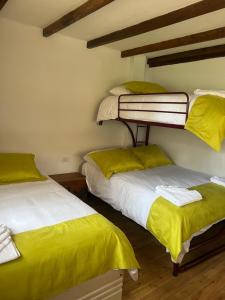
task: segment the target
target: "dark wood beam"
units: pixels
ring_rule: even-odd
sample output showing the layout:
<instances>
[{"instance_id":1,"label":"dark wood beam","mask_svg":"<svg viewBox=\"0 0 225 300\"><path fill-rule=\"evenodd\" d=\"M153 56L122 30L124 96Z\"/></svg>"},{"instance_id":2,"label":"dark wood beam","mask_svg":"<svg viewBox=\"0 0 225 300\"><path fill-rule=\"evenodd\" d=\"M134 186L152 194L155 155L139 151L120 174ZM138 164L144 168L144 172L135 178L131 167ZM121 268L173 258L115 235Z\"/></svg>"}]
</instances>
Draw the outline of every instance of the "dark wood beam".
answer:
<instances>
[{"instance_id":1,"label":"dark wood beam","mask_svg":"<svg viewBox=\"0 0 225 300\"><path fill-rule=\"evenodd\" d=\"M182 52L151 58L148 59L148 63L149 67L157 67L166 65L170 65L189 62L203 60L213 58L221 57L225 57L225 45L218 45L216 46L215 46L193 50Z\"/></svg>"},{"instance_id":2,"label":"dark wood beam","mask_svg":"<svg viewBox=\"0 0 225 300\"><path fill-rule=\"evenodd\" d=\"M9 0L0 0L0 11L2 9L7 2Z\"/></svg>"},{"instance_id":3,"label":"dark wood beam","mask_svg":"<svg viewBox=\"0 0 225 300\"><path fill-rule=\"evenodd\" d=\"M177 38L164 41L135 48L127 50L122 51L121 53L121 57L128 57L141 54L173 48L202 42L214 40L222 38L225 38L225 27L221 27L215 29L198 33Z\"/></svg>"},{"instance_id":4,"label":"dark wood beam","mask_svg":"<svg viewBox=\"0 0 225 300\"><path fill-rule=\"evenodd\" d=\"M45 28L43 30L43 36L47 37L65 28L70 25L87 16L116 0L89 0L74 10L68 13L56 21Z\"/></svg>"},{"instance_id":5,"label":"dark wood beam","mask_svg":"<svg viewBox=\"0 0 225 300\"><path fill-rule=\"evenodd\" d=\"M111 33L89 41L87 43L87 48L92 48L114 42L131 37L151 31L161 28L196 17L212 12L225 8L225 0L203 0L193 4L177 10L171 12L148 20L132 26ZM151 8L149 3L149 9Z\"/></svg>"}]
</instances>

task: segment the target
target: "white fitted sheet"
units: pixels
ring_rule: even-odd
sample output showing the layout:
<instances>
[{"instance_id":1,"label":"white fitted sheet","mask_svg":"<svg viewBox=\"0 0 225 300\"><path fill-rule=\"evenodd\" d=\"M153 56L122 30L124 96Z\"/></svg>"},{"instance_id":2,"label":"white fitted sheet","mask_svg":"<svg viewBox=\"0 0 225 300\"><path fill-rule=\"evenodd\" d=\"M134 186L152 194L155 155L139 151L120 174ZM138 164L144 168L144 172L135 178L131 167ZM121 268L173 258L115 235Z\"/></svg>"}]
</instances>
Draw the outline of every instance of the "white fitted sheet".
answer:
<instances>
[{"instance_id":1,"label":"white fitted sheet","mask_svg":"<svg viewBox=\"0 0 225 300\"><path fill-rule=\"evenodd\" d=\"M50 178L45 181L30 182L4 185L0 185L0 223L4 224L10 228L13 234L15 234L43 227L52 225L69 220L84 217L95 213L97 212L78 198L69 192L53 180Z\"/></svg>"},{"instance_id":2,"label":"white fitted sheet","mask_svg":"<svg viewBox=\"0 0 225 300\"><path fill-rule=\"evenodd\" d=\"M121 108L129 109L148 110L173 111L178 112L186 112L186 105L182 104L159 104L162 102L178 102L183 103L187 101L186 95L176 94L170 95L167 94L163 95L142 95L121 97L121 101L133 101L131 102L139 101L144 103L137 104L122 104ZM185 124L185 119L186 115L182 114L176 114L153 112L129 111L121 111L120 117L126 119L140 120L144 121L164 123L168 124L183 125ZM118 119L118 96L108 96L101 102L98 113L97 118L97 122L102 121L114 119ZM190 110L197 96L189 95L190 105L189 111ZM155 101L160 102L156 104L149 104L145 103L147 101Z\"/></svg>"},{"instance_id":3,"label":"white fitted sheet","mask_svg":"<svg viewBox=\"0 0 225 300\"><path fill-rule=\"evenodd\" d=\"M151 206L159 196L155 192L156 185L173 185L187 188L210 182L210 176L197 172L173 165L160 167L138 171L133 171L115 174L108 180L104 177L100 170L91 163L85 163L83 166L83 172L86 176L86 180L90 191L92 193L106 202L126 216L145 228L146 226L147 220Z\"/></svg>"}]
</instances>

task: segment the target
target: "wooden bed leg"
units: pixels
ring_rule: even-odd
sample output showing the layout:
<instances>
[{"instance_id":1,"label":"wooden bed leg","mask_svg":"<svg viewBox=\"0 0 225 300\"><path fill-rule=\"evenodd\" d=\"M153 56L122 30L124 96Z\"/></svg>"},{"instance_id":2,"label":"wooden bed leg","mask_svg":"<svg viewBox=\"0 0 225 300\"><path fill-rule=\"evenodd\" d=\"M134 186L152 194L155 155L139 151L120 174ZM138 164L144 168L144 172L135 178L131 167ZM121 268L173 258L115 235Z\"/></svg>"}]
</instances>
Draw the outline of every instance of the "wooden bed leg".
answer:
<instances>
[{"instance_id":1,"label":"wooden bed leg","mask_svg":"<svg viewBox=\"0 0 225 300\"><path fill-rule=\"evenodd\" d=\"M173 276L176 276L174 277L178 276L179 272L179 264L177 263L173 263L173 274L172 272Z\"/></svg>"}]
</instances>

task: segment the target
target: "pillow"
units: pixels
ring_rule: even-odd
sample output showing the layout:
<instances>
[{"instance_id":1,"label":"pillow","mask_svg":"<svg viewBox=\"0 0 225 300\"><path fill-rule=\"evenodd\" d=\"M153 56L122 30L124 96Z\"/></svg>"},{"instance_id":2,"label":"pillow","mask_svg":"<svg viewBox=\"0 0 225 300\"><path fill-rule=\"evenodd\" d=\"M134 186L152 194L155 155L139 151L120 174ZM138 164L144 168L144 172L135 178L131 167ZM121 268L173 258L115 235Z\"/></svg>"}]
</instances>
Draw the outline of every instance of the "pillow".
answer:
<instances>
[{"instance_id":1,"label":"pillow","mask_svg":"<svg viewBox=\"0 0 225 300\"><path fill-rule=\"evenodd\" d=\"M128 149L115 149L111 150L101 151L89 153L88 156L90 158L96 163L101 170L105 177L109 179L113 174L135 170L141 170L143 169L143 165L141 163L132 152Z\"/></svg>"},{"instance_id":2,"label":"pillow","mask_svg":"<svg viewBox=\"0 0 225 300\"><path fill-rule=\"evenodd\" d=\"M110 92L110 94L117 96L119 96L123 94L132 94L130 91L123 86L121 85L122 86L117 86L112 89L108 92Z\"/></svg>"},{"instance_id":3,"label":"pillow","mask_svg":"<svg viewBox=\"0 0 225 300\"><path fill-rule=\"evenodd\" d=\"M224 98L218 96L212 95L206 95L202 96L199 96L194 103L190 112L186 123L185 128L194 134L205 142L216 151L220 151L222 143L225 137L225 103Z\"/></svg>"},{"instance_id":4,"label":"pillow","mask_svg":"<svg viewBox=\"0 0 225 300\"><path fill-rule=\"evenodd\" d=\"M0 153L0 184L4 184L22 182L31 181L44 180L47 178L43 176L42 176L38 170L35 165L34 158L35 157L33 154L11 153Z\"/></svg>"},{"instance_id":5,"label":"pillow","mask_svg":"<svg viewBox=\"0 0 225 300\"><path fill-rule=\"evenodd\" d=\"M198 96L207 95L213 95L223 97L225 98L225 90L206 90L196 89L194 92L194 94Z\"/></svg>"},{"instance_id":6,"label":"pillow","mask_svg":"<svg viewBox=\"0 0 225 300\"><path fill-rule=\"evenodd\" d=\"M130 81L132 82L127 82L123 84L124 87L133 93L137 94L154 93L163 93L168 91L163 87L156 83L147 82L143 81Z\"/></svg>"},{"instance_id":7,"label":"pillow","mask_svg":"<svg viewBox=\"0 0 225 300\"><path fill-rule=\"evenodd\" d=\"M123 149L118 147L114 148L116 147L113 148L109 147L110 148L105 148L92 151L86 154L83 158L85 161L92 165L96 168L98 168L101 172L101 170L96 162L92 159L90 154L92 154L98 152L113 150Z\"/></svg>"},{"instance_id":8,"label":"pillow","mask_svg":"<svg viewBox=\"0 0 225 300\"><path fill-rule=\"evenodd\" d=\"M173 164L173 163L163 151L156 145L150 145L148 146L144 146L133 148L131 148L132 151L141 162L143 164L144 168L151 168L158 167L160 166Z\"/></svg>"}]
</instances>

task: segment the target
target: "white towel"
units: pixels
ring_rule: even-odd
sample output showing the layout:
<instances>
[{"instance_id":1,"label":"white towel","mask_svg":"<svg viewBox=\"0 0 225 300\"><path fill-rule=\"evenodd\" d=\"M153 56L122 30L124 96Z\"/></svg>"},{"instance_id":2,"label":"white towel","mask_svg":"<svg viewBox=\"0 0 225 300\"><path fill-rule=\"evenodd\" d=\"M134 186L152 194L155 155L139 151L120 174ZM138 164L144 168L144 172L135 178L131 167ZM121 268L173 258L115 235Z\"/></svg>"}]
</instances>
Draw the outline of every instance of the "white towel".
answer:
<instances>
[{"instance_id":1,"label":"white towel","mask_svg":"<svg viewBox=\"0 0 225 300\"><path fill-rule=\"evenodd\" d=\"M7 231L8 229L4 224L0 224L0 235Z\"/></svg>"},{"instance_id":2,"label":"white towel","mask_svg":"<svg viewBox=\"0 0 225 300\"><path fill-rule=\"evenodd\" d=\"M196 89L194 92L194 94L198 96L206 95L210 94L208 95L213 95L225 98L225 90L206 90Z\"/></svg>"},{"instance_id":3,"label":"white towel","mask_svg":"<svg viewBox=\"0 0 225 300\"><path fill-rule=\"evenodd\" d=\"M10 237L10 231L7 229L4 233L0 234L0 245L1 247L1 243L5 241L3 240L5 240Z\"/></svg>"},{"instance_id":4,"label":"white towel","mask_svg":"<svg viewBox=\"0 0 225 300\"><path fill-rule=\"evenodd\" d=\"M198 191L194 190L189 190L186 188L179 187L173 186L157 186L156 189L156 191L159 195L163 197L172 203L177 206L183 206L188 204L194 202L202 200L202 196L201 195Z\"/></svg>"},{"instance_id":5,"label":"white towel","mask_svg":"<svg viewBox=\"0 0 225 300\"><path fill-rule=\"evenodd\" d=\"M9 261L13 260L19 257L20 255L20 254L11 238L10 233L11 233L7 226L0 224L0 264L5 263Z\"/></svg>"},{"instance_id":6,"label":"white towel","mask_svg":"<svg viewBox=\"0 0 225 300\"><path fill-rule=\"evenodd\" d=\"M0 264L2 264L10 261L13 260L17 259L19 256L20 258L20 254L15 245L13 241L11 240L9 244L3 249L0 252Z\"/></svg>"},{"instance_id":7,"label":"white towel","mask_svg":"<svg viewBox=\"0 0 225 300\"><path fill-rule=\"evenodd\" d=\"M214 176L215 177L211 177L210 180L211 182L225 187L225 178Z\"/></svg>"},{"instance_id":8,"label":"white towel","mask_svg":"<svg viewBox=\"0 0 225 300\"><path fill-rule=\"evenodd\" d=\"M0 245L0 254L1 256L1 252L5 247L9 246L8 245L12 240L10 236L8 237L1 242Z\"/></svg>"}]
</instances>

